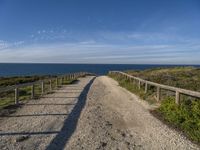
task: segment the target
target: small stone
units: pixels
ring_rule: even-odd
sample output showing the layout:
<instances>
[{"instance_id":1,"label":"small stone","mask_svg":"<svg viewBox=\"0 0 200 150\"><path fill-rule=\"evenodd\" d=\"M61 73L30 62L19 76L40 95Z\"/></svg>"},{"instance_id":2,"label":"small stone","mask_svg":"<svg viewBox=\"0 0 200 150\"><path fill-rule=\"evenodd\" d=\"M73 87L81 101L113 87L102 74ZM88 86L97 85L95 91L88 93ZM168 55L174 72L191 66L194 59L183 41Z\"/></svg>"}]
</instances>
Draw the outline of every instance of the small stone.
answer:
<instances>
[{"instance_id":1,"label":"small stone","mask_svg":"<svg viewBox=\"0 0 200 150\"><path fill-rule=\"evenodd\" d=\"M31 135L24 135L26 136L21 136L16 138L15 141L16 142L21 142L26 140L31 137L29 136Z\"/></svg>"},{"instance_id":2,"label":"small stone","mask_svg":"<svg viewBox=\"0 0 200 150\"><path fill-rule=\"evenodd\" d=\"M101 146L104 147L108 146L107 145L107 143L103 142L101 142Z\"/></svg>"},{"instance_id":3,"label":"small stone","mask_svg":"<svg viewBox=\"0 0 200 150\"><path fill-rule=\"evenodd\" d=\"M124 133L120 134L124 137L126 137L126 134Z\"/></svg>"},{"instance_id":4,"label":"small stone","mask_svg":"<svg viewBox=\"0 0 200 150\"><path fill-rule=\"evenodd\" d=\"M113 126L111 125L113 124L108 121L106 121L106 126Z\"/></svg>"},{"instance_id":5,"label":"small stone","mask_svg":"<svg viewBox=\"0 0 200 150\"><path fill-rule=\"evenodd\" d=\"M126 141L126 143L129 147L130 143L130 142Z\"/></svg>"}]
</instances>

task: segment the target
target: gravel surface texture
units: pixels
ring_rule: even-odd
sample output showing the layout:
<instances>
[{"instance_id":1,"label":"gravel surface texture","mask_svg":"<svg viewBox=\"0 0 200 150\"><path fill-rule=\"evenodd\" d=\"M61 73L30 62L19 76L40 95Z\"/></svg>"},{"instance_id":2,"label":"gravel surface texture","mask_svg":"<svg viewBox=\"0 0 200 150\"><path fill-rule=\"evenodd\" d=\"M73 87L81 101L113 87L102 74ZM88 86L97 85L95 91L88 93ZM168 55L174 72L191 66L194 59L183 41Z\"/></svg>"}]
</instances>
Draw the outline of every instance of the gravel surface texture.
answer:
<instances>
[{"instance_id":1,"label":"gravel surface texture","mask_svg":"<svg viewBox=\"0 0 200 150\"><path fill-rule=\"evenodd\" d=\"M83 110L78 123L76 131L72 136L67 145L65 149L82 149L87 150L91 149L122 150L162 150L180 150L199 149L199 147L188 140L181 134L165 125L151 114L150 115L149 110L155 106L150 106L147 102L141 100L136 96L125 89L120 87L117 82L110 78L105 76L100 77L96 78L88 94L87 99L86 106Z\"/></svg>"},{"instance_id":2,"label":"gravel surface texture","mask_svg":"<svg viewBox=\"0 0 200 150\"><path fill-rule=\"evenodd\" d=\"M68 139L75 130L76 124L80 114L80 110L84 107L85 97L87 93L92 82L93 77L88 77L84 78L80 78L78 82L74 84L63 86L59 89L54 91L56 93L45 95L41 99L35 100L31 100L21 108L17 110L17 112L7 117L0 117L0 150L33 150L56 149L63 149Z\"/></svg>"},{"instance_id":3,"label":"gravel surface texture","mask_svg":"<svg viewBox=\"0 0 200 150\"><path fill-rule=\"evenodd\" d=\"M25 149L29 150L36 149L59 150L63 149L70 150L96 150L101 149L112 150L159 150L163 149L170 150L181 150L200 149L197 145L193 144L182 135L176 131L170 128L149 113L149 111L153 107L141 100L136 96L118 85L117 82L110 78L105 76L101 76L96 78L92 77L80 78L78 83L71 85L64 86L60 89L56 90L55 93L46 95L42 98L38 100L31 100L26 105L19 109L16 113L12 114L8 117L1 117L0 124L0 149Z\"/></svg>"}]
</instances>

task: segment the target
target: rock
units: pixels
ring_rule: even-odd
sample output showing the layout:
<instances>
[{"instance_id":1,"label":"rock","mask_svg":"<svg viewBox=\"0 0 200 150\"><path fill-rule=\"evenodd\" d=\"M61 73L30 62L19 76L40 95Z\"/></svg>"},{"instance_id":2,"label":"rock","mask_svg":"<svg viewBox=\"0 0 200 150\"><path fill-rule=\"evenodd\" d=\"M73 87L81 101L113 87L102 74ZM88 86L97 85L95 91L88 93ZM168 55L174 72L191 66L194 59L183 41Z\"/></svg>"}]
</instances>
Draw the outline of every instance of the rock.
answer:
<instances>
[{"instance_id":1,"label":"rock","mask_svg":"<svg viewBox=\"0 0 200 150\"><path fill-rule=\"evenodd\" d=\"M31 135L23 135L25 136L20 136L15 139L15 142L21 142L26 140L31 137L29 136Z\"/></svg>"},{"instance_id":2,"label":"rock","mask_svg":"<svg viewBox=\"0 0 200 150\"><path fill-rule=\"evenodd\" d=\"M124 137L126 137L126 134L124 133L120 134Z\"/></svg>"},{"instance_id":3,"label":"rock","mask_svg":"<svg viewBox=\"0 0 200 150\"><path fill-rule=\"evenodd\" d=\"M113 124L108 121L106 121L106 126L113 126L111 125Z\"/></svg>"},{"instance_id":4,"label":"rock","mask_svg":"<svg viewBox=\"0 0 200 150\"><path fill-rule=\"evenodd\" d=\"M105 142L101 142L101 146L104 147L108 146L107 145L107 143Z\"/></svg>"}]
</instances>

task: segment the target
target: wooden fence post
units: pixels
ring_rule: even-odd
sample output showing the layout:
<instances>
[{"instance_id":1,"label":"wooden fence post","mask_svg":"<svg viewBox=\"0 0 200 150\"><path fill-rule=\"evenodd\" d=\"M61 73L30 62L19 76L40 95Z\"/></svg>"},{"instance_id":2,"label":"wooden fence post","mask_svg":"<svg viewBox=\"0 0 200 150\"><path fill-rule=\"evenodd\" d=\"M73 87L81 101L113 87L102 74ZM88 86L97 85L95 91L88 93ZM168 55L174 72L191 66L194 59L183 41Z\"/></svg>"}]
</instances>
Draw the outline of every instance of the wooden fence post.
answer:
<instances>
[{"instance_id":1,"label":"wooden fence post","mask_svg":"<svg viewBox=\"0 0 200 150\"><path fill-rule=\"evenodd\" d=\"M180 100L180 95L179 91L176 91L176 104L178 104L179 106Z\"/></svg>"},{"instance_id":2,"label":"wooden fence post","mask_svg":"<svg viewBox=\"0 0 200 150\"><path fill-rule=\"evenodd\" d=\"M160 101L161 92L160 87L157 87L157 101Z\"/></svg>"},{"instance_id":3,"label":"wooden fence post","mask_svg":"<svg viewBox=\"0 0 200 150\"><path fill-rule=\"evenodd\" d=\"M148 89L148 85L146 81L145 83L145 93L147 93Z\"/></svg>"},{"instance_id":4,"label":"wooden fence post","mask_svg":"<svg viewBox=\"0 0 200 150\"><path fill-rule=\"evenodd\" d=\"M41 94L44 94L44 81L42 81L41 84Z\"/></svg>"},{"instance_id":5,"label":"wooden fence post","mask_svg":"<svg viewBox=\"0 0 200 150\"><path fill-rule=\"evenodd\" d=\"M52 80L49 80L49 85L50 83L49 88L50 86L50 92L52 89Z\"/></svg>"},{"instance_id":6,"label":"wooden fence post","mask_svg":"<svg viewBox=\"0 0 200 150\"><path fill-rule=\"evenodd\" d=\"M63 85L63 77L61 77L61 85Z\"/></svg>"},{"instance_id":7,"label":"wooden fence post","mask_svg":"<svg viewBox=\"0 0 200 150\"><path fill-rule=\"evenodd\" d=\"M139 81L138 84L138 88L141 89L141 82L142 81L138 80Z\"/></svg>"},{"instance_id":8,"label":"wooden fence post","mask_svg":"<svg viewBox=\"0 0 200 150\"><path fill-rule=\"evenodd\" d=\"M18 105L19 101L19 89L17 87L15 90L15 104Z\"/></svg>"},{"instance_id":9,"label":"wooden fence post","mask_svg":"<svg viewBox=\"0 0 200 150\"><path fill-rule=\"evenodd\" d=\"M58 87L58 78L56 78L56 87Z\"/></svg>"},{"instance_id":10,"label":"wooden fence post","mask_svg":"<svg viewBox=\"0 0 200 150\"><path fill-rule=\"evenodd\" d=\"M31 87L31 99L33 99L35 95L35 88L34 83Z\"/></svg>"},{"instance_id":11,"label":"wooden fence post","mask_svg":"<svg viewBox=\"0 0 200 150\"><path fill-rule=\"evenodd\" d=\"M63 82L65 83L67 79L67 76L64 76L64 81Z\"/></svg>"}]
</instances>

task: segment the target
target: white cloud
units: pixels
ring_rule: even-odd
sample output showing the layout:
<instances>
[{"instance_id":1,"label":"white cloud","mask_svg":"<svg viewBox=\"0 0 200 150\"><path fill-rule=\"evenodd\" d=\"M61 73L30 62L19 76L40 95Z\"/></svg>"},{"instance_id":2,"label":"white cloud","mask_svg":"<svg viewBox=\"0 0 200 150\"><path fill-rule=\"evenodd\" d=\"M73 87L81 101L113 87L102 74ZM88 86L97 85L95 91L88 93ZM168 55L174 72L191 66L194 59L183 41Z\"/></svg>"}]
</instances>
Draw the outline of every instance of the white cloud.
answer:
<instances>
[{"instance_id":1,"label":"white cloud","mask_svg":"<svg viewBox=\"0 0 200 150\"><path fill-rule=\"evenodd\" d=\"M199 57L200 53L197 49L195 49L189 45L132 45L128 46L107 44L103 44L97 43L93 41L82 41L84 42L68 43L63 43L65 42L48 44L30 45L28 46L5 49L1 51L0 60L2 62L40 62L53 63L51 62L60 63L166 63L170 64L189 63L189 64L194 63L200 63Z\"/></svg>"},{"instance_id":2,"label":"white cloud","mask_svg":"<svg viewBox=\"0 0 200 150\"><path fill-rule=\"evenodd\" d=\"M5 49L5 48L9 47L9 46L8 42L1 40L0 41L0 51L1 49Z\"/></svg>"},{"instance_id":3,"label":"white cloud","mask_svg":"<svg viewBox=\"0 0 200 150\"><path fill-rule=\"evenodd\" d=\"M1 40L0 41L0 50L7 49L13 47L17 47L24 44L24 41L19 41L13 42L13 43Z\"/></svg>"},{"instance_id":4,"label":"white cloud","mask_svg":"<svg viewBox=\"0 0 200 150\"><path fill-rule=\"evenodd\" d=\"M175 35L170 35L159 33L150 33L128 32L98 32L87 34L79 33L61 29L58 31L54 29L49 30L39 30L34 34L30 35L30 44L27 46L27 42L19 41L11 43L3 41L0 41L0 62L49 62L72 63L186 63L200 63L200 59L198 57L200 54L199 47L200 49L200 40L183 37L185 38Z\"/></svg>"}]
</instances>

